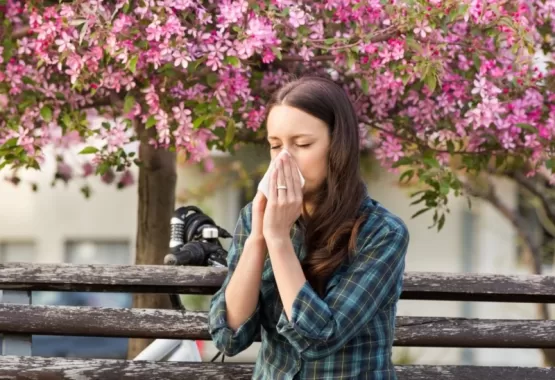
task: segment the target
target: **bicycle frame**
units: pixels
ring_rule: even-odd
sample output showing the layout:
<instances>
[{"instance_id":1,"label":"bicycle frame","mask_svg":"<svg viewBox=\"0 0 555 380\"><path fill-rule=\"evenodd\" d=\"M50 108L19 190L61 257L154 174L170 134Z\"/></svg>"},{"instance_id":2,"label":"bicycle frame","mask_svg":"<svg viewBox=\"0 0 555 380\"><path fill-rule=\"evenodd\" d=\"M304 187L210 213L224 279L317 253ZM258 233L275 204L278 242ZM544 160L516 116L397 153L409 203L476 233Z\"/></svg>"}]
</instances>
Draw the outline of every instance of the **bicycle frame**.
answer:
<instances>
[{"instance_id":1,"label":"bicycle frame","mask_svg":"<svg viewBox=\"0 0 555 380\"><path fill-rule=\"evenodd\" d=\"M201 355L195 340L158 339L156 339L148 346L136 356L133 360L166 361L175 361L198 362L202 361ZM173 309L186 311L178 294L169 294Z\"/></svg>"},{"instance_id":2,"label":"bicycle frame","mask_svg":"<svg viewBox=\"0 0 555 380\"><path fill-rule=\"evenodd\" d=\"M196 341L190 340L156 339L132 360L163 361L173 361L196 362L201 362L202 360Z\"/></svg>"}]
</instances>

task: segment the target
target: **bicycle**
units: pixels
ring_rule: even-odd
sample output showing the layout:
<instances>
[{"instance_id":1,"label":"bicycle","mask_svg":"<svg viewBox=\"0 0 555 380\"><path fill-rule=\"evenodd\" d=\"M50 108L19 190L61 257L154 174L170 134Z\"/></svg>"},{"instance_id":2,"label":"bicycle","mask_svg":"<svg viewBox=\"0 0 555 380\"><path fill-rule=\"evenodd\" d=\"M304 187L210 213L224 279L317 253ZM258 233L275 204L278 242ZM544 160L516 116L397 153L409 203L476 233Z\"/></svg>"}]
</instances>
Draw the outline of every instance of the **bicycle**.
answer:
<instances>
[{"instance_id":1,"label":"bicycle","mask_svg":"<svg viewBox=\"0 0 555 380\"><path fill-rule=\"evenodd\" d=\"M210 217L203 213L201 209L195 206L184 206L175 210L170 222L171 229L169 246L170 252L164 257L164 265L180 265L226 267L227 251L222 247L219 238L233 238L230 233L216 224ZM161 339L156 339L132 360L201 362L201 355L195 340ZM177 310L187 311L178 294L169 294L172 307ZM221 354L220 351L211 361L215 361ZM221 355L223 363L225 355Z\"/></svg>"}]
</instances>

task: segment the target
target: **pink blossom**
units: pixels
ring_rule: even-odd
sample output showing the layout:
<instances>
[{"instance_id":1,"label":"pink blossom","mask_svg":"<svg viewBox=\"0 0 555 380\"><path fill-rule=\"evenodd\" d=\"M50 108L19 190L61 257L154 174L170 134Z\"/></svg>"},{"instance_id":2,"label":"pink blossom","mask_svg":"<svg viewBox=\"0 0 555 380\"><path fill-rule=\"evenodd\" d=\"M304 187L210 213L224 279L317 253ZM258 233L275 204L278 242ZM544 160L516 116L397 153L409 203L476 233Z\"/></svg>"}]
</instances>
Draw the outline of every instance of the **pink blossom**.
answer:
<instances>
[{"instance_id":1,"label":"pink blossom","mask_svg":"<svg viewBox=\"0 0 555 380\"><path fill-rule=\"evenodd\" d=\"M73 170L71 166L66 163L62 161L57 163L56 176L56 178L58 178L62 180L67 183L73 176Z\"/></svg>"},{"instance_id":2,"label":"pink blossom","mask_svg":"<svg viewBox=\"0 0 555 380\"><path fill-rule=\"evenodd\" d=\"M75 51L75 47L72 42L72 38L65 32L62 32L61 38L58 39L54 42L59 46L58 51L61 53L67 50L71 51Z\"/></svg>"},{"instance_id":3,"label":"pink blossom","mask_svg":"<svg viewBox=\"0 0 555 380\"><path fill-rule=\"evenodd\" d=\"M306 3L290 0L273 0L250 7L248 0L226 0L203 2L191 0L144 0L124 13L125 0L64 3L35 8L21 2L10 0L0 9L12 26L29 25L29 33L19 38L9 54L0 46L0 99L0 145L13 138L29 157L40 157L47 143L63 150L101 136L105 145L92 161L95 166L104 163L135 137L131 123L121 122L91 133L84 107L109 120L127 119L153 124L151 144L162 149L175 148L186 153L187 159L210 166L210 140L218 137L230 118L247 132L258 130L264 123L264 111L269 95L296 75L313 74L327 76L340 83L354 103L359 123L361 146L370 147L387 168L402 157L421 158L417 145L442 150L452 141L462 150L523 159L527 165L541 167L549 157L555 132L555 96L545 85L555 73L551 67L539 70L534 66L533 55L541 44L551 58L552 48L545 44L546 30L555 25L552 19L555 3L551 0L526 4L522 2L468 1L468 11L454 20L445 16L448 4L439 0L430 0L422 9L409 10L404 2L330 0ZM437 154L444 176L452 172L449 155ZM433 94L425 82L431 69L439 79ZM408 33L379 34L402 21ZM215 115L213 123L193 127L193 121L205 115ZM522 49L523 35L531 44L533 52ZM121 185L112 172L104 178ZM387 131L376 134L375 125ZM227 64L229 60L239 61L238 65Z\"/></svg>"},{"instance_id":4,"label":"pink blossom","mask_svg":"<svg viewBox=\"0 0 555 380\"><path fill-rule=\"evenodd\" d=\"M188 63L191 62L191 58L184 52L176 51L174 51L173 56L175 58L174 65L178 67L180 66L184 69L188 68Z\"/></svg>"},{"instance_id":5,"label":"pink blossom","mask_svg":"<svg viewBox=\"0 0 555 380\"><path fill-rule=\"evenodd\" d=\"M124 123L120 121L116 121L110 128L100 128L100 136L106 144L106 148L108 153L112 153L117 151L130 141L129 137L127 134L127 127Z\"/></svg>"},{"instance_id":6,"label":"pink blossom","mask_svg":"<svg viewBox=\"0 0 555 380\"><path fill-rule=\"evenodd\" d=\"M126 170L120 178L118 182L117 187L121 189L124 188L128 187L134 184L135 183L133 175L131 171L130 170Z\"/></svg>"},{"instance_id":7,"label":"pink blossom","mask_svg":"<svg viewBox=\"0 0 555 380\"><path fill-rule=\"evenodd\" d=\"M305 12L301 9L297 7L294 7L290 9L289 16L289 21L291 25L295 28L297 28L302 25L305 25L307 16Z\"/></svg>"},{"instance_id":8,"label":"pink blossom","mask_svg":"<svg viewBox=\"0 0 555 380\"><path fill-rule=\"evenodd\" d=\"M95 169L95 167L89 162L88 162L82 165L83 174L81 175L85 178L89 176L94 173Z\"/></svg>"},{"instance_id":9,"label":"pink blossom","mask_svg":"<svg viewBox=\"0 0 555 380\"><path fill-rule=\"evenodd\" d=\"M418 20L416 23L416 28L412 29L415 34L420 36L421 38L425 38L428 33L429 35L432 31L431 27L429 25L427 20Z\"/></svg>"},{"instance_id":10,"label":"pink blossom","mask_svg":"<svg viewBox=\"0 0 555 380\"><path fill-rule=\"evenodd\" d=\"M299 52L299 54L305 61L309 61L315 55L313 51L312 51L306 46L302 46Z\"/></svg>"}]
</instances>

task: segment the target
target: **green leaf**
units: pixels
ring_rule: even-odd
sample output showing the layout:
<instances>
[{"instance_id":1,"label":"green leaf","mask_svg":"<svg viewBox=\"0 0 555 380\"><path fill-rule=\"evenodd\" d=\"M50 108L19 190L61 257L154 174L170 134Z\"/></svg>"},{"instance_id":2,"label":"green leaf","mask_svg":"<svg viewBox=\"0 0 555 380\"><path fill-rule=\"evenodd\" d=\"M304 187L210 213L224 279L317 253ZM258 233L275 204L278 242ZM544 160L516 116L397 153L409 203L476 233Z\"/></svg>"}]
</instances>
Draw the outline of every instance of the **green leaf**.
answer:
<instances>
[{"instance_id":1,"label":"green leaf","mask_svg":"<svg viewBox=\"0 0 555 380\"><path fill-rule=\"evenodd\" d=\"M442 214L440 218L439 217L438 226L438 231L439 231L443 228L445 221L445 214Z\"/></svg>"},{"instance_id":2,"label":"green leaf","mask_svg":"<svg viewBox=\"0 0 555 380\"><path fill-rule=\"evenodd\" d=\"M209 115L204 115L199 117L193 121L193 129L198 129L204 121L205 121L211 116Z\"/></svg>"},{"instance_id":3,"label":"green leaf","mask_svg":"<svg viewBox=\"0 0 555 380\"><path fill-rule=\"evenodd\" d=\"M240 66L240 62L239 58L238 58L234 56L228 56L225 58L225 62L229 64L230 64L235 67L239 67Z\"/></svg>"},{"instance_id":4,"label":"green leaf","mask_svg":"<svg viewBox=\"0 0 555 380\"><path fill-rule=\"evenodd\" d=\"M134 75L136 71L136 67L138 60L138 56L133 56L129 61L129 69Z\"/></svg>"},{"instance_id":5,"label":"green leaf","mask_svg":"<svg viewBox=\"0 0 555 380\"><path fill-rule=\"evenodd\" d=\"M425 194L423 195L418 199L410 203L411 207L413 205L415 205L424 201L429 197L428 194Z\"/></svg>"},{"instance_id":6,"label":"green leaf","mask_svg":"<svg viewBox=\"0 0 555 380\"><path fill-rule=\"evenodd\" d=\"M555 158L554 158L547 160L545 164L548 169L549 169L553 172L555 172Z\"/></svg>"},{"instance_id":7,"label":"green leaf","mask_svg":"<svg viewBox=\"0 0 555 380\"><path fill-rule=\"evenodd\" d=\"M66 128L70 128L72 124L72 121L70 115L68 113L64 113L61 120L63 124L64 124Z\"/></svg>"},{"instance_id":8,"label":"green leaf","mask_svg":"<svg viewBox=\"0 0 555 380\"><path fill-rule=\"evenodd\" d=\"M209 86L212 87L218 82L219 78L217 74L215 73L211 73L206 76L206 81Z\"/></svg>"},{"instance_id":9,"label":"green leaf","mask_svg":"<svg viewBox=\"0 0 555 380\"><path fill-rule=\"evenodd\" d=\"M420 44L411 36L407 36L405 41L407 46L409 47L413 50L420 51Z\"/></svg>"},{"instance_id":10,"label":"green leaf","mask_svg":"<svg viewBox=\"0 0 555 380\"><path fill-rule=\"evenodd\" d=\"M354 54L350 51L349 51L347 55L347 68L349 69L353 66L355 62L355 58L356 58Z\"/></svg>"},{"instance_id":11,"label":"green leaf","mask_svg":"<svg viewBox=\"0 0 555 380\"><path fill-rule=\"evenodd\" d=\"M272 51L276 57L280 60L282 60L282 54L280 49L274 46L270 49L272 49Z\"/></svg>"},{"instance_id":12,"label":"green leaf","mask_svg":"<svg viewBox=\"0 0 555 380\"><path fill-rule=\"evenodd\" d=\"M367 79L366 78L362 78L361 81L361 88L365 96L369 94L369 84Z\"/></svg>"},{"instance_id":13,"label":"green leaf","mask_svg":"<svg viewBox=\"0 0 555 380\"><path fill-rule=\"evenodd\" d=\"M517 123L517 126L525 130L531 131L532 132L536 132L537 130L533 125L525 123Z\"/></svg>"},{"instance_id":14,"label":"green leaf","mask_svg":"<svg viewBox=\"0 0 555 380\"><path fill-rule=\"evenodd\" d=\"M147 128L147 129L152 127L156 124L156 120L154 116L152 114L147 120L145 127Z\"/></svg>"},{"instance_id":15,"label":"green leaf","mask_svg":"<svg viewBox=\"0 0 555 380\"><path fill-rule=\"evenodd\" d=\"M33 85L37 83L32 79L26 76L23 76L22 78L22 82L25 84L29 85Z\"/></svg>"},{"instance_id":16,"label":"green leaf","mask_svg":"<svg viewBox=\"0 0 555 380\"><path fill-rule=\"evenodd\" d=\"M135 99L132 95L128 94L125 96L124 103L123 111L125 114L129 113L134 106L135 104Z\"/></svg>"},{"instance_id":17,"label":"green leaf","mask_svg":"<svg viewBox=\"0 0 555 380\"><path fill-rule=\"evenodd\" d=\"M229 119L227 123L226 129L226 133L224 143L226 148L230 146L233 143L236 131L236 124L234 120L233 119Z\"/></svg>"},{"instance_id":18,"label":"green leaf","mask_svg":"<svg viewBox=\"0 0 555 380\"><path fill-rule=\"evenodd\" d=\"M328 45L333 45L337 40L336 38L328 38L324 40L324 44L330 46Z\"/></svg>"},{"instance_id":19,"label":"green leaf","mask_svg":"<svg viewBox=\"0 0 555 380\"><path fill-rule=\"evenodd\" d=\"M402 157L392 165L393 168L397 168L397 167L405 165L409 165L413 163L413 159L409 157Z\"/></svg>"},{"instance_id":20,"label":"green leaf","mask_svg":"<svg viewBox=\"0 0 555 380\"><path fill-rule=\"evenodd\" d=\"M415 218L420 215L432 209L428 207L429 208L424 208L416 212L416 213L411 216L411 219Z\"/></svg>"},{"instance_id":21,"label":"green leaf","mask_svg":"<svg viewBox=\"0 0 555 380\"><path fill-rule=\"evenodd\" d=\"M44 121L49 122L52 120L52 112L51 108L47 106L43 106L40 111L40 114Z\"/></svg>"},{"instance_id":22,"label":"green leaf","mask_svg":"<svg viewBox=\"0 0 555 380\"><path fill-rule=\"evenodd\" d=\"M406 177L406 182L410 182L414 174L414 170L410 169L411 170L408 170L403 173L402 174L399 179L399 182L403 182L403 181Z\"/></svg>"},{"instance_id":23,"label":"green leaf","mask_svg":"<svg viewBox=\"0 0 555 380\"><path fill-rule=\"evenodd\" d=\"M478 54L477 53L473 53L475 54L472 54L472 58L475 68L473 69L478 70L480 68L481 64L481 60Z\"/></svg>"},{"instance_id":24,"label":"green leaf","mask_svg":"<svg viewBox=\"0 0 555 380\"><path fill-rule=\"evenodd\" d=\"M449 193L450 189L449 183L445 182L441 182L440 185L440 193L444 195L447 195Z\"/></svg>"},{"instance_id":25,"label":"green leaf","mask_svg":"<svg viewBox=\"0 0 555 380\"><path fill-rule=\"evenodd\" d=\"M16 146L17 144L18 139L14 137L6 141L0 148L2 150L4 150L6 148L10 148Z\"/></svg>"},{"instance_id":26,"label":"green leaf","mask_svg":"<svg viewBox=\"0 0 555 380\"><path fill-rule=\"evenodd\" d=\"M434 92L435 89L437 84L437 79L436 75L432 72L430 72L424 79L425 84L427 85L431 92Z\"/></svg>"},{"instance_id":27,"label":"green leaf","mask_svg":"<svg viewBox=\"0 0 555 380\"><path fill-rule=\"evenodd\" d=\"M87 146L78 153L81 154L90 154L97 153L99 150L95 147L91 146Z\"/></svg>"},{"instance_id":28,"label":"green leaf","mask_svg":"<svg viewBox=\"0 0 555 380\"><path fill-rule=\"evenodd\" d=\"M423 163L430 167L437 168L438 168L441 166L435 157L423 157L422 162L423 160Z\"/></svg>"}]
</instances>

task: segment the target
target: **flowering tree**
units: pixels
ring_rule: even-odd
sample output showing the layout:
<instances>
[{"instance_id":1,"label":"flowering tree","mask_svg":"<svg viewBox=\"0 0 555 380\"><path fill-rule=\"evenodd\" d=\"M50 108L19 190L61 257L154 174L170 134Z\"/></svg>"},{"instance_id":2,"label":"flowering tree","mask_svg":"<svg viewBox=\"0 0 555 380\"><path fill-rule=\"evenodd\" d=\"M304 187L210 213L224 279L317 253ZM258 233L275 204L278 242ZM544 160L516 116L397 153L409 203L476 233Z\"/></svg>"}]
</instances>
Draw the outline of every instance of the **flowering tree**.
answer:
<instances>
[{"instance_id":1,"label":"flowering tree","mask_svg":"<svg viewBox=\"0 0 555 380\"><path fill-rule=\"evenodd\" d=\"M533 58L539 51L552 59L555 0L506 1L502 0L330 0L298 2L293 0L205 0L77 0L72 2L0 0L0 167L39 169L47 146L60 153L57 177L66 180L78 170L67 166L61 152L73 146L82 145L83 168L79 172L82 177L96 173L109 181L117 174L125 177L117 181L121 187L129 182L129 166L139 164L139 214L137 263L161 263L169 237L168 222L174 206L175 152L180 152L191 162L201 162L210 169L210 149L234 150L238 142L263 142L264 105L272 91L292 77L308 72L329 76L345 87L354 102L359 116L363 150L371 148L385 167L400 172L400 181L418 180L424 187L414 202L425 205L417 214L433 210L433 221L440 229L445 220L449 193L462 194L469 174L507 169L530 176L541 173L553 181L555 122L553 65L547 67L547 75L535 68ZM140 142L138 158L124 148L135 140ZM134 304L140 307L161 306L140 296ZM91 115L107 120L97 128L91 127ZM133 345L131 355L143 346Z\"/></svg>"}]
</instances>

